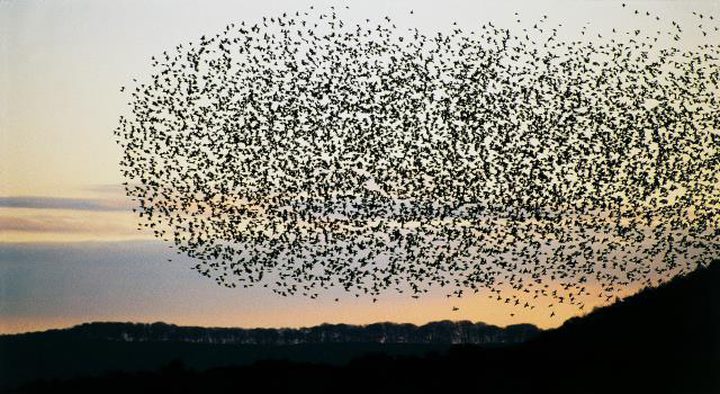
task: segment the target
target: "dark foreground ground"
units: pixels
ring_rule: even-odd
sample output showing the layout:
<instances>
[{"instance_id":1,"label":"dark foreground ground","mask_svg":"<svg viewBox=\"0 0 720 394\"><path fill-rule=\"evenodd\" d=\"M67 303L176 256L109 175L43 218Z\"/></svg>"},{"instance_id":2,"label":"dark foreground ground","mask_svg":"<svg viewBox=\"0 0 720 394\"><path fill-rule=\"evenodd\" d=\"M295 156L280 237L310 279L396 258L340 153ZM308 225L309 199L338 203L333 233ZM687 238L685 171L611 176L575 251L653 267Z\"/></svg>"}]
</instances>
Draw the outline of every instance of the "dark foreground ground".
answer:
<instances>
[{"instance_id":1,"label":"dark foreground ground","mask_svg":"<svg viewBox=\"0 0 720 394\"><path fill-rule=\"evenodd\" d=\"M358 344L332 347L306 347L301 351L321 355L315 362L261 361L247 366L202 368L179 359L158 370L106 373L99 376L59 380L36 381L11 390L17 393L69 392L82 393L178 393L183 392L263 393L267 392L320 393L364 392L369 393L465 392L492 393L661 393L687 394L698 393L720 394L720 263L716 263L657 288L649 289L609 307L597 310L587 316L569 321L561 328L546 332L523 345L489 348L476 346L364 347ZM325 358L338 360L344 358L350 362L321 363ZM223 357L223 350L218 350L217 357ZM68 353L67 358L70 363L74 356Z\"/></svg>"}]
</instances>

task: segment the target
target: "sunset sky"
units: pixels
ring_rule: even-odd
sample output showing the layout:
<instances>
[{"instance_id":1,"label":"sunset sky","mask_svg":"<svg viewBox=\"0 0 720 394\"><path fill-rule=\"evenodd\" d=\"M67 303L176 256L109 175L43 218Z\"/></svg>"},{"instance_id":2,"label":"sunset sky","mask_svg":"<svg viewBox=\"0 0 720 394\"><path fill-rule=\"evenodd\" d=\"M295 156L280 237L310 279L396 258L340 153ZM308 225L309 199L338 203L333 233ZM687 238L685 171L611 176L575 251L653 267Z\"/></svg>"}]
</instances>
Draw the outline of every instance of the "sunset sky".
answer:
<instances>
[{"instance_id":1,"label":"sunset sky","mask_svg":"<svg viewBox=\"0 0 720 394\"><path fill-rule=\"evenodd\" d=\"M512 309L481 294L460 299L447 299L441 290L416 300L407 295L387 294L376 303L334 290L316 300L279 297L267 289L223 289L190 269L190 259L176 259L166 245L136 229L136 219L120 185L122 181L118 164L121 152L114 140L113 131L126 108L127 96L119 87L150 71L150 57L176 45L223 29L229 22L252 21L284 12L333 5L350 5L353 17L379 19L386 15L398 21L430 31L448 29L454 21L465 27L492 21L511 28L516 10L523 19L534 20L547 13L552 22L564 23L569 37L588 20L599 33L614 28L641 27L613 1L346 1L205 1L133 0L113 1L25 0L0 2L0 334L68 326L87 321L162 321L184 325L262 327L294 327L339 322L361 324L382 321L421 323L444 319L481 321L502 326L530 322L545 328L557 326L578 311L571 307L557 309L553 319L543 307L530 312ZM720 16L720 1L628 1L631 7L647 9L680 21L689 20L691 9ZM598 305L598 299L588 299L588 306Z\"/></svg>"}]
</instances>

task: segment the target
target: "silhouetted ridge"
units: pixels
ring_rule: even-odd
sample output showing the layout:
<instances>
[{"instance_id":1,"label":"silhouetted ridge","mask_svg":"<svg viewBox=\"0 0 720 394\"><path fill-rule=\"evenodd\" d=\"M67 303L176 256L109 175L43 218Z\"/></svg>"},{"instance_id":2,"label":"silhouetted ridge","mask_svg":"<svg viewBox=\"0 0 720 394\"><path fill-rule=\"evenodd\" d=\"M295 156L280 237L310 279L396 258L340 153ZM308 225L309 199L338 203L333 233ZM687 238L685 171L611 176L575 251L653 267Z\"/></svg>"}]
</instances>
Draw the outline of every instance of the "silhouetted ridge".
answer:
<instances>
[{"instance_id":1,"label":"silhouetted ridge","mask_svg":"<svg viewBox=\"0 0 720 394\"><path fill-rule=\"evenodd\" d=\"M695 271L653 288L648 288L606 307L597 309L587 316L569 319L562 327L545 333L528 344L528 348L541 347L555 348L561 346L581 348L586 352L590 352L599 359L614 359L613 352L638 352L662 358L672 357L720 361L720 261L704 267L698 267Z\"/></svg>"},{"instance_id":2,"label":"silhouetted ridge","mask_svg":"<svg viewBox=\"0 0 720 394\"><path fill-rule=\"evenodd\" d=\"M256 328L252 329L234 328L220 328L186 327L163 323L129 323L103 322L85 323L68 329L24 334L20 334L27 336L52 336L64 338L137 342L178 342L207 344L282 345L340 343L385 343L410 344L510 344L523 342L537 335L541 330L533 325L525 324L514 325L504 328L486 324L467 321L438 321L419 326L386 322L366 325L324 324L308 328Z\"/></svg>"},{"instance_id":3,"label":"silhouetted ridge","mask_svg":"<svg viewBox=\"0 0 720 394\"><path fill-rule=\"evenodd\" d=\"M647 289L614 305L596 310L584 317L573 319L558 329L544 332L528 342L508 346L379 344L301 344L289 346L227 345L162 341L132 342L114 340L66 339L63 335L94 332L121 327L168 329L169 325L86 324L69 330L1 337L2 369L17 382L70 376L68 370L81 378L64 382L35 383L19 392L54 392L71 390L76 393L115 392L150 392L159 387L174 392L231 392L239 387L264 387L263 392L324 393L351 392L383 392L402 393L470 391L488 393L625 393L720 394L720 261L658 287ZM468 322L439 322L428 325L440 333L446 328L473 324ZM404 327L409 325L377 324L365 327L367 331ZM108 370L126 371L95 378L84 377Z\"/></svg>"},{"instance_id":4,"label":"silhouetted ridge","mask_svg":"<svg viewBox=\"0 0 720 394\"><path fill-rule=\"evenodd\" d=\"M501 349L459 348L442 361L443 367L460 375L481 369L488 371L486 386L499 388L499 392L610 393L720 393L720 289L720 261L716 261L705 267L699 267L694 271L657 287L645 289L612 305L598 309L586 316L569 320L560 328L544 332L536 338L517 347ZM512 385L502 379L514 379Z\"/></svg>"}]
</instances>

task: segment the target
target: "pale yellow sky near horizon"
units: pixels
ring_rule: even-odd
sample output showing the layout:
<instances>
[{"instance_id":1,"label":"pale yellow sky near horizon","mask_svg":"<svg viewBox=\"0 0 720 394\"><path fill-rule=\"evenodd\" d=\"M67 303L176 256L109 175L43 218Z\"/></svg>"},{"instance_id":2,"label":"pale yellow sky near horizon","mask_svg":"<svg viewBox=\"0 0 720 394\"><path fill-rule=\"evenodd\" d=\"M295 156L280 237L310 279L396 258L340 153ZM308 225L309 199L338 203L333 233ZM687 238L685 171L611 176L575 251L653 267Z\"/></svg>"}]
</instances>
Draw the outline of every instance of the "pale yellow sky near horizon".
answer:
<instances>
[{"instance_id":1,"label":"pale yellow sky near horizon","mask_svg":"<svg viewBox=\"0 0 720 394\"><path fill-rule=\"evenodd\" d=\"M430 30L448 29L454 20L464 27L491 21L512 28L515 10L529 21L547 13L551 23L564 23L571 38L586 20L598 31L635 27L636 19L616 1L409 1L202 1L178 0L75 1L5 0L0 5L0 250L51 243L60 248L83 250L83 241L107 243L150 240L150 235L136 231L136 221L119 185L122 181L118 164L121 152L114 141L113 131L126 106L127 96L118 88L150 70L150 57L176 45L222 29L226 24L243 20L251 22L268 15L315 7L350 4L353 17L379 19L387 14L399 22ZM389 297L377 305L361 300L338 305L330 303L313 304L306 300L276 299L273 294L253 293L253 303L268 303L266 310L242 303L243 290L213 289L208 279L187 275L174 291L182 292L185 287L198 290L208 306L205 311L170 307L174 295L171 291L156 300L157 308L142 306L114 308L111 300L104 300L106 309L89 309L87 288L53 284L55 293L47 293L47 300L65 296L68 302L57 308L44 307L42 296L36 303L18 302L17 298L33 296L36 272L15 270L13 257L23 253L1 255L0 272L8 275L0 282L0 333L59 327L88 320L165 320L176 323L214 326L302 326L326 322L367 323L379 320L407 321L417 323L446 318L475 320L500 325L528 322L551 328L578 312L572 308L560 308L556 319L550 319L544 311L523 312L511 319L508 308L482 296L447 301L440 292L417 301L404 297ZM646 9L693 26L692 10L720 16L720 0L699 1L626 1L630 8ZM16 287L9 291L8 276L25 280L26 288ZM97 282L114 280L98 272ZM691 33L685 45L697 45ZM449 312L455 304L462 307L458 313ZM82 307L96 312L81 312ZM188 264L178 268L188 271Z\"/></svg>"}]
</instances>

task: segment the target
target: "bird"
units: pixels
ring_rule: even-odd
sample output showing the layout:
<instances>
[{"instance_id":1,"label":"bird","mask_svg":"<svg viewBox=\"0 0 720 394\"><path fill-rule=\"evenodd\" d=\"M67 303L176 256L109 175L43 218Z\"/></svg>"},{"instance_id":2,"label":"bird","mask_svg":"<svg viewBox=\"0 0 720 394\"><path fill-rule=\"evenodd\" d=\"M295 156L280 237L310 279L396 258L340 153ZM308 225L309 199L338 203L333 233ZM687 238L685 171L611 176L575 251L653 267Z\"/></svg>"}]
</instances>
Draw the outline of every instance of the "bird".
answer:
<instances>
[{"instance_id":1,"label":"bird","mask_svg":"<svg viewBox=\"0 0 720 394\"><path fill-rule=\"evenodd\" d=\"M587 24L578 30L580 39L564 39L546 15L541 19L544 32L527 33L538 26L519 21L507 30L491 21L471 32L456 25L432 33L418 29L401 30L387 17L348 22L341 8L312 8L229 24L219 31L174 46L150 59L150 71L127 84L127 114L120 117L113 134L121 150L119 167L141 231L146 231L194 261L192 269L221 286L233 288L267 287L280 297L303 296L315 300L320 293L336 289L375 301L382 292L397 291L416 300L438 286L450 298L480 292L511 308L547 308L552 318L559 303L582 309L590 288L597 289L597 299L608 303L625 289L651 285L707 263L720 252L716 227L720 211L716 185L720 142L714 133L720 121L717 30L703 17L701 44L682 43L687 34L677 21L660 21L658 33L614 27L611 34L585 35Z\"/></svg>"}]
</instances>

